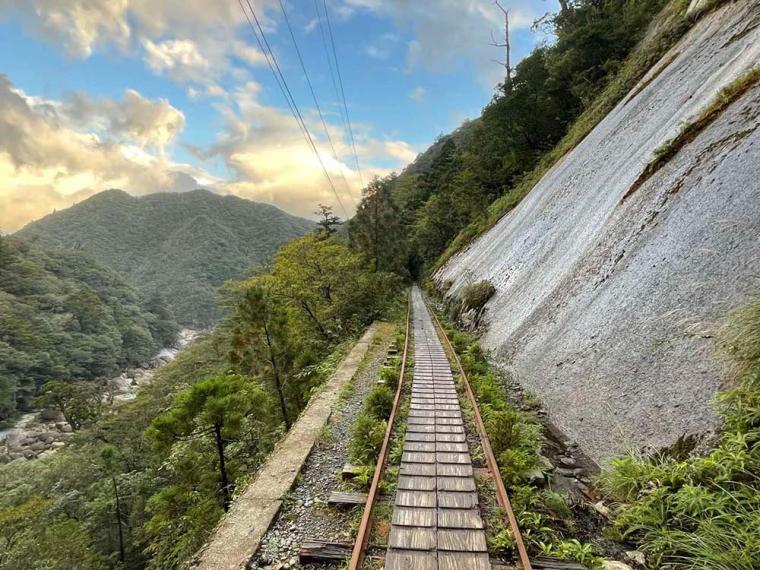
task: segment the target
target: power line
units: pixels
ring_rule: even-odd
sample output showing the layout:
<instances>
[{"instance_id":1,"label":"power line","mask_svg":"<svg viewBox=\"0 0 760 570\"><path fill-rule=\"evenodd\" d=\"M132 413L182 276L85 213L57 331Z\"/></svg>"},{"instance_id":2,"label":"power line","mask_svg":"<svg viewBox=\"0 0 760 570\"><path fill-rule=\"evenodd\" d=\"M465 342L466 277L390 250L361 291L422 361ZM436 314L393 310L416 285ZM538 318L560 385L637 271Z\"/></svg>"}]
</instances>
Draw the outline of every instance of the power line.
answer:
<instances>
[{"instance_id":1,"label":"power line","mask_svg":"<svg viewBox=\"0 0 760 570\"><path fill-rule=\"evenodd\" d=\"M327 125L307 70L285 8L283 0L279 0L279 4L287 27L289 32L302 70L314 103L317 110L334 159L340 166L340 162ZM352 198L349 184L341 167L340 173L343 179L349 198Z\"/></svg>"},{"instance_id":2,"label":"power line","mask_svg":"<svg viewBox=\"0 0 760 570\"><path fill-rule=\"evenodd\" d=\"M326 0L323 0L323 5L333 55L335 62L335 66L340 87L341 95L345 112L349 135L353 151L357 169L362 186L364 186L363 178L360 166L354 138L347 106L344 88L335 46L334 37L326 3Z\"/></svg>"},{"instance_id":3,"label":"power line","mask_svg":"<svg viewBox=\"0 0 760 570\"><path fill-rule=\"evenodd\" d=\"M237 0L238 1L259 46L263 53L279 87L289 106L291 113L295 119L308 145L314 153L343 212L348 217L347 211L328 172L295 100L274 54L250 0ZM255 23L255 27L243 5L243 1L248 7Z\"/></svg>"}]
</instances>

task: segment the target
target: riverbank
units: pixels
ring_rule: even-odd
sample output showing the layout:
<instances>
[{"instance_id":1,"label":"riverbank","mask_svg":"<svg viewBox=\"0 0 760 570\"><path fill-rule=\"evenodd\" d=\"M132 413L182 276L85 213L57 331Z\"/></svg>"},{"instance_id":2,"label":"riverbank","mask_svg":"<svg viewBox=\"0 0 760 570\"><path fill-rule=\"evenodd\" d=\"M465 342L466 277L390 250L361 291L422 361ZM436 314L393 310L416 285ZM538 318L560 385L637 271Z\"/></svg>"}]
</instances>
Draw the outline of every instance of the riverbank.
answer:
<instances>
[{"instance_id":1,"label":"riverbank","mask_svg":"<svg viewBox=\"0 0 760 570\"><path fill-rule=\"evenodd\" d=\"M0 464L18 460L32 460L52 454L64 447L73 435L73 431L60 412L38 410L28 412L19 417L13 425L0 431ZM133 400L142 387L152 382L155 373L162 367L173 360L179 352L187 347L203 335L205 331L190 329L182 329L174 346L163 349L143 366L127 370L118 376L108 381L107 401L112 405L118 402Z\"/></svg>"}]
</instances>

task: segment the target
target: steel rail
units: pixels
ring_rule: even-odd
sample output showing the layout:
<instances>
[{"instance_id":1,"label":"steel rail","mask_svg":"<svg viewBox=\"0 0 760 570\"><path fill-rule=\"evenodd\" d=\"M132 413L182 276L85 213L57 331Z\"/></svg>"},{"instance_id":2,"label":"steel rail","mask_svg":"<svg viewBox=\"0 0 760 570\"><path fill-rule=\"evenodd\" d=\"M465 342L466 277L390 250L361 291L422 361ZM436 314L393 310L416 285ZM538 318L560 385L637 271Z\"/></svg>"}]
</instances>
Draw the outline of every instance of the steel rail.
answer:
<instances>
[{"instance_id":1,"label":"steel rail","mask_svg":"<svg viewBox=\"0 0 760 570\"><path fill-rule=\"evenodd\" d=\"M435 312L431 308L423 294L423 299L437 326L438 331L456 362L458 368L462 378L466 393L472 405L477 429L488 467L492 474L496 485L497 497L499 504L505 512L510 526L523 570L532 570L532 568L513 509L500 473L498 465L490 444L474 393L460 359L449 339Z\"/></svg>"},{"instance_id":2,"label":"steel rail","mask_svg":"<svg viewBox=\"0 0 760 570\"><path fill-rule=\"evenodd\" d=\"M384 438L381 448L367 500L352 552L352 556L348 568L350 570L359 570L363 563L370 531L373 511L379 489L379 485L383 475L388 456L390 439L392 435L394 423L401 398L406 366L409 343L411 315L411 290L410 290L407 309L405 339L398 384L391 413L388 420Z\"/></svg>"}]
</instances>

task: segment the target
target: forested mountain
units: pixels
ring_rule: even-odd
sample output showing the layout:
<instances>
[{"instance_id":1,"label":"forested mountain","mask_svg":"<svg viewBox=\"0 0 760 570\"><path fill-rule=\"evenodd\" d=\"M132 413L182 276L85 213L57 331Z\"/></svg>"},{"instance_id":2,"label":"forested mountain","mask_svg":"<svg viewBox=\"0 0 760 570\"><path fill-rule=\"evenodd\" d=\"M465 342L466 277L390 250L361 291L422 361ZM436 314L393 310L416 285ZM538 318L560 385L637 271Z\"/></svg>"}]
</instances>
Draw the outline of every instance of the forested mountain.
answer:
<instances>
[{"instance_id":1,"label":"forested mountain","mask_svg":"<svg viewBox=\"0 0 760 570\"><path fill-rule=\"evenodd\" d=\"M101 266L83 252L74 250L47 250L14 237L1 237L0 242L0 371L0 421L6 419L18 408L26 407L40 385L49 380L73 380L102 378L115 374L124 367L145 362L161 348L174 342L178 326L159 295L145 300L113 270Z\"/></svg>"},{"instance_id":2,"label":"forested mountain","mask_svg":"<svg viewBox=\"0 0 760 570\"><path fill-rule=\"evenodd\" d=\"M181 325L201 327L210 325L220 317L220 310L216 304L216 289L224 280L243 277L246 272L269 261L274 252L286 241L302 235L313 227L313 222L287 214L275 207L230 196L220 196L204 190L181 193L160 193L136 198L120 190L108 190L66 210L54 213L30 224L18 232L19 237L48 245L80 248L90 253L99 262L117 271L148 297L161 292Z\"/></svg>"}]
</instances>

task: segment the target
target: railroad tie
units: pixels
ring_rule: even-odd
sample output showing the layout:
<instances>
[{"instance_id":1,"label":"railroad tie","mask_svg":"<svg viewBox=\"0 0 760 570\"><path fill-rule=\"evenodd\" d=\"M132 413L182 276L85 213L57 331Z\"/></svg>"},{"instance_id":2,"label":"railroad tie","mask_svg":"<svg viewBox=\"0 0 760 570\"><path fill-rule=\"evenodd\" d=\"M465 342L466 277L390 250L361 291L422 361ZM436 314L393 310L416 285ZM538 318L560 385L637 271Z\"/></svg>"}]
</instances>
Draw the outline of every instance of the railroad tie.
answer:
<instances>
[{"instance_id":1,"label":"railroad tie","mask_svg":"<svg viewBox=\"0 0 760 570\"><path fill-rule=\"evenodd\" d=\"M415 287L412 293L414 348L414 367L410 408L385 565L386 570L486 570L490 568L483 524L478 507L478 498L463 420L449 361L441 343L419 289Z\"/></svg>"}]
</instances>

